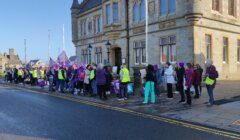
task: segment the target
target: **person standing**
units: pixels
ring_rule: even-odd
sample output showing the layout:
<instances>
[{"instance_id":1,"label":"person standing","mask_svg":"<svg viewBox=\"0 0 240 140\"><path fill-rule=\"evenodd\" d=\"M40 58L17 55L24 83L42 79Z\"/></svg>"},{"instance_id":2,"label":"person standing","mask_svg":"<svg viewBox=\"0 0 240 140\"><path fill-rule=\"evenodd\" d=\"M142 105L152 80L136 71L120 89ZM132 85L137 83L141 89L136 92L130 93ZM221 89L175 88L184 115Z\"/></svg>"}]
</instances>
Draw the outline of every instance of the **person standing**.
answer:
<instances>
[{"instance_id":1,"label":"person standing","mask_svg":"<svg viewBox=\"0 0 240 140\"><path fill-rule=\"evenodd\" d=\"M194 70L193 85L194 85L195 93L194 99L195 97L195 99L199 99L199 95L200 97L199 92L200 78L200 73L198 69L197 65L195 65L193 70Z\"/></svg>"},{"instance_id":2,"label":"person standing","mask_svg":"<svg viewBox=\"0 0 240 140\"><path fill-rule=\"evenodd\" d=\"M190 90L193 83L193 79L194 73L192 68L192 64L191 63L187 63L187 68L185 74L185 79L186 83L185 81L186 90L185 93L186 91L187 100L186 104L183 105L186 105L191 106L192 103L191 98L191 92Z\"/></svg>"},{"instance_id":3,"label":"person standing","mask_svg":"<svg viewBox=\"0 0 240 140\"><path fill-rule=\"evenodd\" d=\"M97 95L97 91L96 78L96 64L92 64L91 69L90 76L89 80L90 78L91 90L91 96L96 96Z\"/></svg>"},{"instance_id":4,"label":"person standing","mask_svg":"<svg viewBox=\"0 0 240 140\"><path fill-rule=\"evenodd\" d=\"M64 93L65 82L66 78L66 71L63 67L63 66L59 69L58 73L58 77L60 84L60 89L61 93Z\"/></svg>"},{"instance_id":5,"label":"person standing","mask_svg":"<svg viewBox=\"0 0 240 140\"><path fill-rule=\"evenodd\" d=\"M185 101L184 86L184 79L185 73L184 62L180 62L179 64L179 68L177 72L177 82L179 89L179 90L181 97L181 101L180 99L179 103L184 103Z\"/></svg>"},{"instance_id":6,"label":"person standing","mask_svg":"<svg viewBox=\"0 0 240 140\"><path fill-rule=\"evenodd\" d=\"M99 64L97 69L96 72L96 77L97 89L100 100L101 99L105 98L103 99L107 100L106 91L106 73L104 69L103 70L103 65L101 64Z\"/></svg>"},{"instance_id":7,"label":"person standing","mask_svg":"<svg viewBox=\"0 0 240 140\"><path fill-rule=\"evenodd\" d=\"M123 64L120 71L120 95L118 100L126 100L127 98L127 84L131 81L130 77L130 73L128 69L126 68L126 64Z\"/></svg>"},{"instance_id":8,"label":"person standing","mask_svg":"<svg viewBox=\"0 0 240 140\"><path fill-rule=\"evenodd\" d=\"M155 76L154 67L152 65L148 65L147 69L146 80L145 88L144 93L144 100L143 104L147 104L148 102L148 98L150 92L151 95L151 103L154 104L155 102L155 88L154 90L155 80L156 79Z\"/></svg>"},{"instance_id":9,"label":"person standing","mask_svg":"<svg viewBox=\"0 0 240 140\"><path fill-rule=\"evenodd\" d=\"M174 71L172 65L168 62L167 61L166 66L167 67L164 73L166 80L167 85L167 89L168 95L167 93L168 99L173 99L173 92L172 87L175 82L174 75Z\"/></svg>"},{"instance_id":10,"label":"person standing","mask_svg":"<svg viewBox=\"0 0 240 140\"><path fill-rule=\"evenodd\" d=\"M110 95L111 91L110 93L111 89L111 83L113 79L110 69L110 67L106 66L104 67L106 74L106 94L109 95Z\"/></svg>"},{"instance_id":11,"label":"person standing","mask_svg":"<svg viewBox=\"0 0 240 140\"><path fill-rule=\"evenodd\" d=\"M200 81L199 86L199 95L201 95L202 91L202 82L203 70L199 64L196 64L199 72L199 77Z\"/></svg>"},{"instance_id":12,"label":"person standing","mask_svg":"<svg viewBox=\"0 0 240 140\"><path fill-rule=\"evenodd\" d=\"M85 91L83 92L88 93L90 92L90 65L87 65L87 66L84 71L85 75L84 80L84 89Z\"/></svg>"},{"instance_id":13,"label":"person standing","mask_svg":"<svg viewBox=\"0 0 240 140\"><path fill-rule=\"evenodd\" d=\"M158 96L160 96L161 92L161 89L160 88L163 80L162 75L162 69L157 66L159 65L155 64L154 66L155 76L155 86L154 84L155 88L155 94Z\"/></svg>"},{"instance_id":14,"label":"person standing","mask_svg":"<svg viewBox=\"0 0 240 140\"><path fill-rule=\"evenodd\" d=\"M209 58L206 62L206 66L205 81L207 90L209 97L209 102L207 106L211 106L214 105L214 96L213 94L215 86L217 81L216 80L218 77L218 73L215 66L213 65L211 60Z\"/></svg>"},{"instance_id":15,"label":"person standing","mask_svg":"<svg viewBox=\"0 0 240 140\"><path fill-rule=\"evenodd\" d=\"M37 77L38 79L37 69L35 67L32 73L34 74L32 74L33 76L33 85L36 86L37 84Z\"/></svg>"},{"instance_id":16,"label":"person standing","mask_svg":"<svg viewBox=\"0 0 240 140\"><path fill-rule=\"evenodd\" d=\"M5 70L4 69L3 74L4 82L5 82L9 81L7 79L7 71Z\"/></svg>"}]
</instances>

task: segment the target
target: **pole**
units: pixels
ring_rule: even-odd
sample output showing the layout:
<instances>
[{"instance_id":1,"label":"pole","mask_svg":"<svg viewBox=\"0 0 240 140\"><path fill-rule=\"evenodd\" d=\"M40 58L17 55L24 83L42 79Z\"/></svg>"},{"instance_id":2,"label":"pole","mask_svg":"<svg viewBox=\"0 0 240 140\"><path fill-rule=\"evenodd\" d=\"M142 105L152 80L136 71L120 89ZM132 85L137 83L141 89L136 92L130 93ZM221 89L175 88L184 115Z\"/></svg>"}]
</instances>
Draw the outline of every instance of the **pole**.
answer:
<instances>
[{"instance_id":1,"label":"pole","mask_svg":"<svg viewBox=\"0 0 240 140\"><path fill-rule=\"evenodd\" d=\"M26 49L27 42L26 41L28 40L24 39L25 52L25 65L26 67L27 59L26 61L27 53L26 55L27 51L27 47Z\"/></svg>"},{"instance_id":2,"label":"pole","mask_svg":"<svg viewBox=\"0 0 240 140\"><path fill-rule=\"evenodd\" d=\"M145 10L146 17L145 15L146 20L145 18L146 22L146 30L145 28L146 36L146 66L149 62L148 57L148 0L145 0L146 12Z\"/></svg>"},{"instance_id":3,"label":"pole","mask_svg":"<svg viewBox=\"0 0 240 140\"><path fill-rule=\"evenodd\" d=\"M129 70L130 66L130 49L129 45L130 47L129 43L130 45L129 36L129 0L126 0L126 24L127 38L126 43L127 41L127 62L128 64L127 65Z\"/></svg>"},{"instance_id":4,"label":"pole","mask_svg":"<svg viewBox=\"0 0 240 140\"><path fill-rule=\"evenodd\" d=\"M64 30L64 25L63 23L62 36L62 50L65 51L65 43Z\"/></svg>"},{"instance_id":5,"label":"pole","mask_svg":"<svg viewBox=\"0 0 240 140\"><path fill-rule=\"evenodd\" d=\"M50 60L50 30L48 30L48 60Z\"/></svg>"}]
</instances>

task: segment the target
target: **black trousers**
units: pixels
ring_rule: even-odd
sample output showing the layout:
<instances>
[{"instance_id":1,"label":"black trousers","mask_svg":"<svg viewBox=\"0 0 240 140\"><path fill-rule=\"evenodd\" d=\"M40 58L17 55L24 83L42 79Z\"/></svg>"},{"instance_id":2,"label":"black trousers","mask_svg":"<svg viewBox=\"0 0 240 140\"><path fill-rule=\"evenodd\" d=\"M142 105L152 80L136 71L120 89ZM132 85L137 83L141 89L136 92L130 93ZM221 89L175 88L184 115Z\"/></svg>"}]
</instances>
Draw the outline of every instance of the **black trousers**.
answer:
<instances>
[{"instance_id":1,"label":"black trousers","mask_svg":"<svg viewBox=\"0 0 240 140\"><path fill-rule=\"evenodd\" d=\"M182 82L181 84L180 82L179 86L179 90L181 97L181 101L185 101L184 87Z\"/></svg>"},{"instance_id":2,"label":"black trousers","mask_svg":"<svg viewBox=\"0 0 240 140\"><path fill-rule=\"evenodd\" d=\"M168 98L173 98L172 84L171 83L167 83L167 89L168 95L167 93Z\"/></svg>"},{"instance_id":3,"label":"black trousers","mask_svg":"<svg viewBox=\"0 0 240 140\"><path fill-rule=\"evenodd\" d=\"M101 99L104 97L104 99L107 99L106 92L106 85L97 85L97 89L99 96L100 100Z\"/></svg>"},{"instance_id":4,"label":"black trousers","mask_svg":"<svg viewBox=\"0 0 240 140\"><path fill-rule=\"evenodd\" d=\"M194 85L195 92L195 96L198 97L199 97L199 85L195 84L197 85Z\"/></svg>"},{"instance_id":5,"label":"black trousers","mask_svg":"<svg viewBox=\"0 0 240 140\"><path fill-rule=\"evenodd\" d=\"M187 100L187 104L191 105L191 95L190 88L187 88L186 92Z\"/></svg>"}]
</instances>

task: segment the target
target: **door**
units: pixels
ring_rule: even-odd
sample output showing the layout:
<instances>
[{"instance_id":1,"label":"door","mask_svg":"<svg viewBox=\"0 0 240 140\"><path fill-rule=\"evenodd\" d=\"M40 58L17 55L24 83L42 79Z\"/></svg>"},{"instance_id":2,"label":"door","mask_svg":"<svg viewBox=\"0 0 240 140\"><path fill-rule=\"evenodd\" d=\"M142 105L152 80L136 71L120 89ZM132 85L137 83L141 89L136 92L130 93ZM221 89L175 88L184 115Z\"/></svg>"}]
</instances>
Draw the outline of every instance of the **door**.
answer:
<instances>
[{"instance_id":1,"label":"door","mask_svg":"<svg viewBox=\"0 0 240 140\"><path fill-rule=\"evenodd\" d=\"M121 48L116 48L115 51L115 66L118 66L119 69L122 64L122 59Z\"/></svg>"}]
</instances>

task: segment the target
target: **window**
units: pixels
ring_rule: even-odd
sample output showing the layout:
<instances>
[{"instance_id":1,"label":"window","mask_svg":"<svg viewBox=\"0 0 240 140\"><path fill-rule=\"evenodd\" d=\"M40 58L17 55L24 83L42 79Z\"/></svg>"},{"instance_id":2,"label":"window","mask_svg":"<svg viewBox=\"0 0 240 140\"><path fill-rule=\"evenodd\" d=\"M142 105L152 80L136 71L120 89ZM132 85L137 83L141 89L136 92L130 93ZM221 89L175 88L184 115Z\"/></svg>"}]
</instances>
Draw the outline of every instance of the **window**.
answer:
<instances>
[{"instance_id":1,"label":"window","mask_svg":"<svg viewBox=\"0 0 240 140\"><path fill-rule=\"evenodd\" d=\"M81 24L81 35L86 35L86 20L83 20Z\"/></svg>"},{"instance_id":2,"label":"window","mask_svg":"<svg viewBox=\"0 0 240 140\"><path fill-rule=\"evenodd\" d=\"M88 32L89 34L92 33L92 21L88 23Z\"/></svg>"},{"instance_id":3,"label":"window","mask_svg":"<svg viewBox=\"0 0 240 140\"><path fill-rule=\"evenodd\" d=\"M237 62L240 63L240 40L238 40L237 53Z\"/></svg>"},{"instance_id":4,"label":"window","mask_svg":"<svg viewBox=\"0 0 240 140\"><path fill-rule=\"evenodd\" d=\"M228 55L228 38L225 38L224 36L223 41L223 63L227 63Z\"/></svg>"},{"instance_id":5,"label":"window","mask_svg":"<svg viewBox=\"0 0 240 140\"><path fill-rule=\"evenodd\" d=\"M108 26L111 22L111 9L110 4L107 4L106 7L106 23Z\"/></svg>"},{"instance_id":6,"label":"window","mask_svg":"<svg viewBox=\"0 0 240 140\"><path fill-rule=\"evenodd\" d=\"M171 62L176 62L176 37L174 36L168 36L170 37L166 37L160 38L160 43L161 57L161 61L162 63Z\"/></svg>"},{"instance_id":7,"label":"window","mask_svg":"<svg viewBox=\"0 0 240 140\"><path fill-rule=\"evenodd\" d=\"M163 15L171 14L175 13L176 9L176 0L161 0L159 1L160 7L159 5L160 9L159 12L160 10L160 16L165 16Z\"/></svg>"},{"instance_id":8,"label":"window","mask_svg":"<svg viewBox=\"0 0 240 140\"><path fill-rule=\"evenodd\" d=\"M139 19L138 16L139 18L139 10L138 5L139 4L135 3L133 9L133 18L134 24L137 24Z\"/></svg>"},{"instance_id":9,"label":"window","mask_svg":"<svg viewBox=\"0 0 240 140\"><path fill-rule=\"evenodd\" d=\"M176 8L176 4L174 3L177 1L173 0L169 0L168 7L168 13L175 13Z\"/></svg>"},{"instance_id":10,"label":"window","mask_svg":"<svg viewBox=\"0 0 240 140\"><path fill-rule=\"evenodd\" d=\"M212 0L212 10L214 10L220 12L220 0Z\"/></svg>"},{"instance_id":11,"label":"window","mask_svg":"<svg viewBox=\"0 0 240 140\"><path fill-rule=\"evenodd\" d=\"M83 49L82 52L82 63L84 63L88 64L88 49Z\"/></svg>"},{"instance_id":12,"label":"window","mask_svg":"<svg viewBox=\"0 0 240 140\"><path fill-rule=\"evenodd\" d=\"M113 22L115 23L119 23L118 9L118 4L119 3L115 2L113 4Z\"/></svg>"},{"instance_id":13,"label":"window","mask_svg":"<svg viewBox=\"0 0 240 140\"><path fill-rule=\"evenodd\" d=\"M97 33L101 32L101 18L102 17L99 16L95 17L94 22L95 26L94 24L94 32Z\"/></svg>"},{"instance_id":14,"label":"window","mask_svg":"<svg viewBox=\"0 0 240 140\"><path fill-rule=\"evenodd\" d=\"M146 15L145 10L145 0L141 0L140 5L140 20L143 21L145 20L145 13Z\"/></svg>"},{"instance_id":15,"label":"window","mask_svg":"<svg viewBox=\"0 0 240 140\"><path fill-rule=\"evenodd\" d=\"M96 48L95 49L95 63L98 64L102 63L102 48L100 47Z\"/></svg>"},{"instance_id":16,"label":"window","mask_svg":"<svg viewBox=\"0 0 240 140\"><path fill-rule=\"evenodd\" d=\"M235 16L235 0L228 0L228 14L232 16Z\"/></svg>"},{"instance_id":17,"label":"window","mask_svg":"<svg viewBox=\"0 0 240 140\"><path fill-rule=\"evenodd\" d=\"M205 37L206 47L206 59L211 59L211 36L210 35L206 35Z\"/></svg>"},{"instance_id":18,"label":"window","mask_svg":"<svg viewBox=\"0 0 240 140\"><path fill-rule=\"evenodd\" d=\"M146 45L145 41L136 41L138 42L134 42L134 46L135 58L135 64L137 65L141 64L145 64L146 62Z\"/></svg>"}]
</instances>

